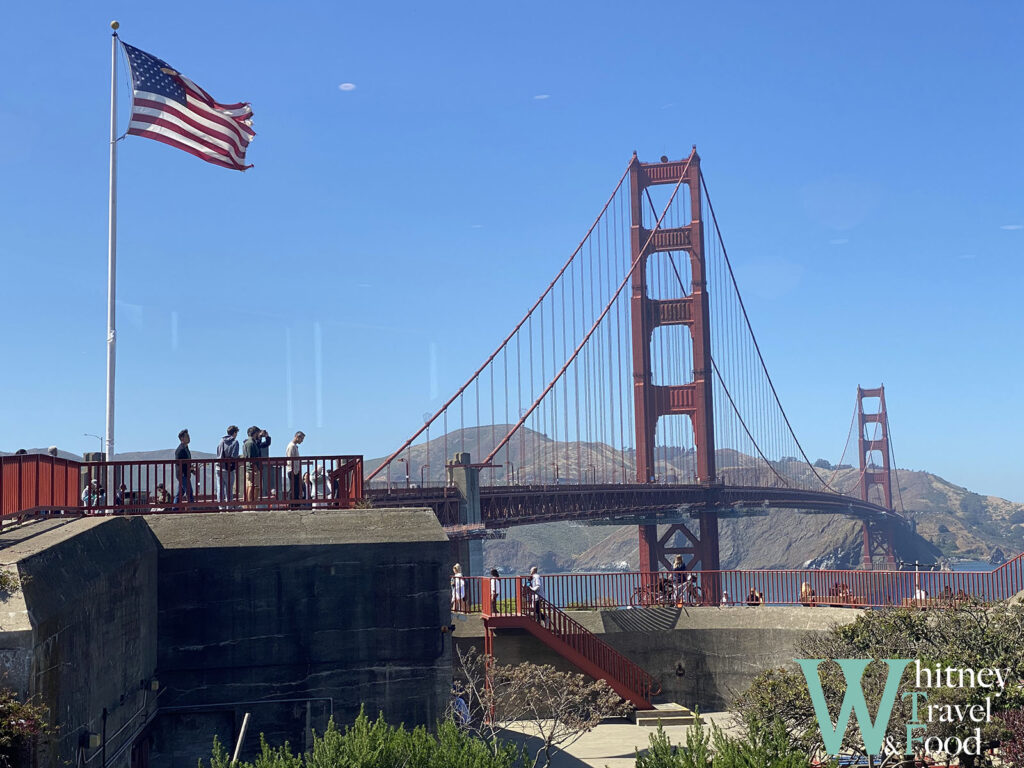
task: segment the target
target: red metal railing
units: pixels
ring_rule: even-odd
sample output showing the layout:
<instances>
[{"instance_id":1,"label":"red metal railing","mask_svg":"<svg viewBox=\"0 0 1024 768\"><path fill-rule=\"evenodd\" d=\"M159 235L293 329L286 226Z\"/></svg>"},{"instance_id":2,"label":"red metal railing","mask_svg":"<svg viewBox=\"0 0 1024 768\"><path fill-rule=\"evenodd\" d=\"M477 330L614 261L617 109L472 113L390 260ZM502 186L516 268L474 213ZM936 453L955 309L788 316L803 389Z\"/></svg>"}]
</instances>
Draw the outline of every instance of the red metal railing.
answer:
<instances>
[{"instance_id":1,"label":"red metal railing","mask_svg":"<svg viewBox=\"0 0 1024 768\"><path fill-rule=\"evenodd\" d=\"M693 572L698 585L718 580L727 605L746 605L751 588L762 595L766 605L804 605L850 607L942 607L973 599L991 602L1007 599L1024 590L1024 557L1023 553L992 571L893 571L788 569L782 570L726 570ZM711 604L701 591L690 592L668 573L617 572L581 574L552 574L542 576L545 599L562 610L592 610L604 608L637 608L655 605ZM520 610L517 601L522 577L466 578L465 610L495 616L514 615ZM497 589L497 599L491 598L493 589Z\"/></svg>"},{"instance_id":2,"label":"red metal railing","mask_svg":"<svg viewBox=\"0 0 1024 768\"><path fill-rule=\"evenodd\" d=\"M55 457L48 455L24 454L0 458L0 520L25 511L44 510L57 510L79 505L80 482L78 462Z\"/></svg>"},{"instance_id":3,"label":"red metal railing","mask_svg":"<svg viewBox=\"0 0 1024 768\"><path fill-rule=\"evenodd\" d=\"M363 498L362 456L318 456L297 458L221 459L79 462L32 454L3 458L0 477L1 521L58 511L76 514L139 514L237 509L241 510L351 508Z\"/></svg>"},{"instance_id":4,"label":"red metal railing","mask_svg":"<svg viewBox=\"0 0 1024 768\"><path fill-rule=\"evenodd\" d=\"M472 584L467 584L467 598L493 626L500 627L502 621L531 622L553 636L555 640L568 646L568 650L551 645L572 661L574 654L598 668L620 694L639 706L648 707L652 696L660 692L660 685L648 672L609 645L546 599L532 593L527 582L516 579L484 579L469 579ZM502 583L513 591L504 601L501 596ZM472 597L478 597L479 602L472 602Z\"/></svg>"}]
</instances>

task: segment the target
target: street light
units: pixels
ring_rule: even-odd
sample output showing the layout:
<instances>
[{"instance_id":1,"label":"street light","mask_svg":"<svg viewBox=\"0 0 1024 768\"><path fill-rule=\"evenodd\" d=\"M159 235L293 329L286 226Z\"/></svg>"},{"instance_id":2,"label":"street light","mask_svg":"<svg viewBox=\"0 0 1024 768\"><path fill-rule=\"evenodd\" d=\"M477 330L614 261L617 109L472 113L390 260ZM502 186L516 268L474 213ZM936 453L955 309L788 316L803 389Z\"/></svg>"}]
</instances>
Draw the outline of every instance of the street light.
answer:
<instances>
[{"instance_id":1,"label":"street light","mask_svg":"<svg viewBox=\"0 0 1024 768\"><path fill-rule=\"evenodd\" d=\"M430 465L428 464L422 464L421 467L421 488L425 487L424 474L425 470L429 469Z\"/></svg>"},{"instance_id":2,"label":"street light","mask_svg":"<svg viewBox=\"0 0 1024 768\"><path fill-rule=\"evenodd\" d=\"M516 484L515 466L513 462L507 460L506 465L506 477L507 485L511 485ZM509 475L509 466L511 468L511 472ZM511 475L511 481L508 480Z\"/></svg>"},{"instance_id":3,"label":"street light","mask_svg":"<svg viewBox=\"0 0 1024 768\"><path fill-rule=\"evenodd\" d=\"M104 439L101 436L90 433L83 433L84 436L97 438L100 444L99 452L102 453L103 451L103 443Z\"/></svg>"},{"instance_id":4,"label":"street light","mask_svg":"<svg viewBox=\"0 0 1024 768\"><path fill-rule=\"evenodd\" d=\"M409 489L410 485L409 462L409 458L398 458L397 461L405 464L405 481L406 489Z\"/></svg>"}]
</instances>

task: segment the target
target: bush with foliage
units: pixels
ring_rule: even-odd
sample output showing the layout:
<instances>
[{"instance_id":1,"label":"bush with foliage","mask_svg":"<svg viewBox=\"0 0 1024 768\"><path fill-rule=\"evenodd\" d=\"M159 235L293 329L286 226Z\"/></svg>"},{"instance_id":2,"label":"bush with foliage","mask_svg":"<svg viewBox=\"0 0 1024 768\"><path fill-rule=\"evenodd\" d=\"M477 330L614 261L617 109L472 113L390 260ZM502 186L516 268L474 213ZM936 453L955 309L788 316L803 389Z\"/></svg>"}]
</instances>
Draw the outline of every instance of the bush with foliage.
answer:
<instances>
[{"instance_id":1,"label":"bush with foliage","mask_svg":"<svg viewBox=\"0 0 1024 768\"><path fill-rule=\"evenodd\" d=\"M1017 709L1005 712L1002 717L1002 723L1005 729L1000 747L1000 756L1006 768L1024 768L1024 710Z\"/></svg>"},{"instance_id":2,"label":"bush with foliage","mask_svg":"<svg viewBox=\"0 0 1024 768\"><path fill-rule=\"evenodd\" d=\"M30 751L37 737L47 732L47 712L46 708L32 701L21 701L14 691L0 687L0 768L11 768L28 764Z\"/></svg>"},{"instance_id":3,"label":"bush with foliage","mask_svg":"<svg viewBox=\"0 0 1024 768\"><path fill-rule=\"evenodd\" d=\"M637 752L635 768L810 768L811 762L806 753L801 751L788 734L785 725L778 719L765 723L749 718L745 724L745 732L739 737L728 737L718 726L712 725L710 735L700 724L688 728L685 746L673 746L661 726L649 738L649 749L643 754Z\"/></svg>"},{"instance_id":4,"label":"bush with foliage","mask_svg":"<svg viewBox=\"0 0 1024 768\"><path fill-rule=\"evenodd\" d=\"M824 633L809 633L799 645L798 657L813 659L871 658L861 683L870 712L876 712L888 674L888 667L881 659L920 659L922 666L968 668L998 667L1010 670L1010 681L1024 679L1024 604L1007 602L988 606L975 603L954 605L933 611L893 609L866 612L851 623ZM765 721L780 717L790 738L808 755L823 756L823 744L803 673L779 667L760 674L734 704L734 709L747 718ZM1024 707L1024 689L1011 682L1001 697L992 697L993 722L981 724L984 749L996 746L1005 734L1005 727L996 719L1006 712ZM913 663L905 671L886 734L896 745L906 743L905 723L911 719L911 696L903 700L902 693L915 688ZM846 688L846 681L837 664L829 660L820 665L819 675L830 713L838 713ZM931 688L927 704L967 706L984 703L988 690L981 688ZM929 722L928 736L965 738L980 724L969 722ZM864 753L855 718L851 717L843 741L844 748L859 755ZM972 755L960 755L960 764L968 768L974 764ZM880 766L900 761L901 755L886 756Z\"/></svg>"},{"instance_id":5,"label":"bush with foliage","mask_svg":"<svg viewBox=\"0 0 1024 768\"><path fill-rule=\"evenodd\" d=\"M518 768L526 764L527 757L524 752L509 744L499 744L494 748L460 729L450 721L442 722L434 733L421 726L409 731L402 725L394 726L386 722L382 714L372 723L363 711L352 725L340 731L332 719L325 734L314 734L312 751L303 755L292 754L289 744L272 748L261 735L261 751L254 761L236 763L234 768ZM215 738L209 768L231 768L231 759L223 745Z\"/></svg>"}]
</instances>

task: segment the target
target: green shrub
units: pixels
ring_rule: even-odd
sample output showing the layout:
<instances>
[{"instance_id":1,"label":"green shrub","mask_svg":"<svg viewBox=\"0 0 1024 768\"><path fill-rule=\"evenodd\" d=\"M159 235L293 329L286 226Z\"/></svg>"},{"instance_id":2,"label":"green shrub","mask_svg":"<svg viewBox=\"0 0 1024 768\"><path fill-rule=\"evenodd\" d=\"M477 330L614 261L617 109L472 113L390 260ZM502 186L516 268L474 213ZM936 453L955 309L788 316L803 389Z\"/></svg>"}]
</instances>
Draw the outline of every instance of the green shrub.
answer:
<instances>
[{"instance_id":1,"label":"green shrub","mask_svg":"<svg viewBox=\"0 0 1024 768\"><path fill-rule=\"evenodd\" d=\"M712 725L710 735L700 724L688 728L685 746L673 746L661 726L649 738L649 748L645 754L636 753L636 768L810 768L811 763L806 753L797 748L791 741L782 722L777 720L764 724L752 719L747 721L745 733L737 737L728 737L718 726Z\"/></svg>"},{"instance_id":2,"label":"green shrub","mask_svg":"<svg viewBox=\"0 0 1024 768\"><path fill-rule=\"evenodd\" d=\"M527 764L525 753L510 745L499 743L490 744L463 731L450 721L442 722L434 733L421 726L409 731L402 725L392 726L380 715L373 723L362 711L352 725L339 732L332 718L324 735L315 734L310 754L296 756L292 754L288 744L273 749L261 735L261 752L253 762L239 762L236 768L518 768ZM209 768L230 768L230 757L215 737Z\"/></svg>"}]
</instances>

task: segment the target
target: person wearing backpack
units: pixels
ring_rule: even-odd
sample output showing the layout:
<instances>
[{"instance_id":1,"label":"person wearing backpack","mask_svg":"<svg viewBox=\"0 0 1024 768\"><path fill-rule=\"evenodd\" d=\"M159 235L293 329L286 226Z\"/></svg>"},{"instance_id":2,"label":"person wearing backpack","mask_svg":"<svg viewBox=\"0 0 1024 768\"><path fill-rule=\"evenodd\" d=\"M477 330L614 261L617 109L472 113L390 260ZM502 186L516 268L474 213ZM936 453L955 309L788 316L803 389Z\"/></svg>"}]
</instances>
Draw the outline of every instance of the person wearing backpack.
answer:
<instances>
[{"instance_id":1,"label":"person wearing backpack","mask_svg":"<svg viewBox=\"0 0 1024 768\"><path fill-rule=\"evenodd\" d=\"M239 457L239 446L237 438L239 427L232 425L227 428L226 435L221 438L216 450L216 455L218 459L218 501L223 502L230 502L234 500L235 486L237 471L237 462L233 460Z\"/></svg>"}]
</instances>

